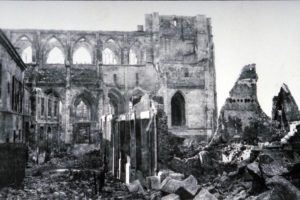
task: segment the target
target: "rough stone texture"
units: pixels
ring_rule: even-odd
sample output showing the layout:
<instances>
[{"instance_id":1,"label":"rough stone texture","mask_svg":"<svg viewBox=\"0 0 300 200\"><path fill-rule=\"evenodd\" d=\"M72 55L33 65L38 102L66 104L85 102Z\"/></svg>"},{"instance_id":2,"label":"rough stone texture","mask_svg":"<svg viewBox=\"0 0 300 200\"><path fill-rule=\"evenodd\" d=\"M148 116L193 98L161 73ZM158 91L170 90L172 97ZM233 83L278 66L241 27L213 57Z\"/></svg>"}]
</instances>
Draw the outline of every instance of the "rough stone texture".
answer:
<instances>
[{"instance_id":1,"label":"rough stone texture","mask_svg":"<svg viewBox=\"0 0 300 200\"><path fill-rule=\"evenodd\" d=\"M278 95L273 98L272 121L273 120L277 122L277 128L283 128L288 131L289 129L289 123L296 121L300 121L300 113L297 105L287 85L283 84L279 91Z\"/></svg>"},{"instance_id":2,"label":"rough stone texture","mask_svg":"<svg viewBox=\"0 0 300 200\"><path fill-rule=\"evenodd\" d=\"M208 200L217 200L217 198L207 190L204 188L202 188L200 192L195 196L194 200L205 200L203 199Z\"/></svg>"},{"instance_id":3,"label":"rough stone texture","mask_svg":"<svg viewBox=\"0 0 300 200\"><path fill-rule=\"evenodd\" d=\"M244 66L240 75L234 86L230 92L230 97L226 99L226 101L220 112L218 129L214 136L213 141L218 142L245 141L249 143L253 143L259 139L265 141L272 136L269 129L270 125L270 121L266 114L262 110L258 102L257 95L257 91L256 84L258 77L255 68L255 64L254 64Z\"/></svg>"},{"instance_id":4,"label":"rough stone texture","mask_svg":"<svg viewBox=\"0 0 300 200\"><path fill-rule=\"evenodd\" d=\"M4 30L21 55L26 48L31 47L32 51L32 58L25 78L28 84L34 88L39 88L44 92L50 89L58 94L58 98L61 103L60 109L63 114L58 124L59 136L64 143L74 143L75 133L82 131L75 116L76 110L76 102L82 98L91 110L91 118L85 121L91 136L96 138L100 130L100 119L102 115L127 113L130 102L145 94L163 96L164 110L168 117L167 125L171 126L171 101L174 94L179 92L183 95L185 103L185 122L178 132L176 126L172 127L175 134L189 136L198 136L206 140L215 131L217 113L214 56L214 52L210 19L202 15L190 17L182 16L162 16L157 13L145 15L145 31L140 30L131 32L113 31L76 31L54 30ZM91 56L91 63L78 64L73 57L78 49L84 47ZM64 62L57 64L47 64L49 53L55 46L63 53ZM105 62L105 55L101 52L108 47L115 56L115 61L112 65ZM49 126L51 122L47 121L39 121L35 127L35 134L38 135L39 124L45 124ZM134 52L138 62L132 63L130 58L130 52ZM40 107L37 101L35 107Z\"/></svg>"},{"instance_id":5,"label":"rough stone texture","mask_svg":"<svg viewBox=\"0 0 300 200\"><path fill-rule=\"evenodd\" d=\"M271 195L272 191L267 191L265 192L264 192L256 196L251 196L246 199L247 200L271 200Z\"/></svg>"},{"instance_id":6,"label":"rough stone texture","mask_svg":"<svg viewBox=\"0 0 300 200\"><path fill-rule=\"evenodd\" d=\"M129 191L129 192L133 192L142 194L145 193L145 192L142 185L139 180L136 180L131 183L127 185L127 187Z\"/></svg>"},{"instance_id":7,"label":"rough stone texture","mask_svg":"<svg viewBox=\"0 0 300 200\"><path fill-rule=\"evenodd\" d=\"M265 151L259 155L259 163L262 174L265 177L270 177L278 175L282 175L287 174L290 170L290 164L294 163L293 162L293 160L287 153L279 151Z\"/></svg>"},{"instance_id":8,"label":"rough stone texture","mask_svg":"<svg viewBox=\"0 0 300 200\"><path fill-rule=\"evenodd\" d=\"M247 170L256 175L259 177L261 177L261 173L259 167L259 163L255 162L251 163L247 165Z\"/></svg>"},{"instance_id":9,"label":"rough stone texture","mask_svg":"<svg viewBox=\"0 0 300 200\"><path fill-rule=\"evenodd\" d=\"M29 128L31 124L30 109L30 101L28 93L28 88L24 84L24 73L26 66L22 61L16 50L11 43L4 33L0 29L0 88L1 86L0 95L0 143L16 143L25 142L25 135L28 135ZM24 85L24 90L22 89Z\"/></svg>"},{"instance_id":10,"label":"rough stone texture","mask_svg":"<svg viewBox=\"0 0 300 200\"><path fill-rule=\"evenodd\" d=\"M149 176L151 177L146 177L146 185L148 189L159 190L161 186L160 183L160 177L156 176Z\"/></svg>"},{"instance_id":11,"label":"rough stone texture","mask_svg":"<svg viewBox=\"0 0 300 200\"><path fill-rule=\"evenodd\" d=\"M274 176L266 181L266 183L269 187L273 187L275 195L277 195L283 199L296 200L300 199L300 190L283 177L279 176ZM272 198L270 199L276 199L274 198L270 197Z\"/></svg>"},{"instance_id":12,"label":"rough stone texture","mask_svg":"<svg viewBox=\"0 0 300 200\"><path fill-rule=\"evenodd\" d=\"M168 193L175 193L183 197L190 196L188 197L194 196L197 192L199 188L197 179L194 176L190 175L189 177L182 181L171 179L173 178L167 177L161 184L161 191Z\"/></svg>"},{"instance_id":13,"label":"rough stone texture","mask_svg":"<svg viewBox=\"0 0 300 200\"><path fill-rule=\"evenodd\" d=\"M180 197L178 195L174 194L171 194L167 195L161 198L161 200L180 200Z\"/></svg>"}]
</instances>

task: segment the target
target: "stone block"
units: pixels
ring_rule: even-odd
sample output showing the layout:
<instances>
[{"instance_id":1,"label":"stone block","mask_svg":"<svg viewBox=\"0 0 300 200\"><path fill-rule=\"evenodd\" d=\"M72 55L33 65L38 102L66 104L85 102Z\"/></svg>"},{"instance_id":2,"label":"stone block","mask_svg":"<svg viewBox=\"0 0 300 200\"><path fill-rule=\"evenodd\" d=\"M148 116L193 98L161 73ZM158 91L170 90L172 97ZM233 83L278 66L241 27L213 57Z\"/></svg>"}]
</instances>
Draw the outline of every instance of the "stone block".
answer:
<instances>
[{"instance_id":1,"label":"stone block","mask_svg":"<svg viewBox=\"0 0 300 200\"><path fill-rule=\"evenodd\" d=\"M146 185L148 188L149 189L159 190L161 186L160 182L160 178L157 176L150 176L146 178Z\"/></svg>"},{"instance_id":2,"label":"stone block","mask_svg":"<svg viewBox=\"0 0 300 200\"><path fill-rule=\"evenodd\" d=\"M201 190L196 196L193 200L217 200L217 198L207 190L204 188L201 189Z\"/></svg>"},{"instance_id":3,"label":"stone block","mask_svg":"<svg viewBox=\"0 0 300 200\"><path fill-rule=\"evenodd\" d=\"M142 186L142 185L139 180L136 180L131 183L127 184L127 189L128 187L129 192L133 192L141 194L144 194L145 192Z\"/></svg>"},{"instance_id":4,"label":"stone block","mask_svg":"<svg viewBox=\"0 0 300 200\"><path fill-rule=\"evenodd\" d=\"M178 195L174 194L169 194L169 195L162 197L161 200L180 200L180 197Z\"/></svg>"}]
</instances>

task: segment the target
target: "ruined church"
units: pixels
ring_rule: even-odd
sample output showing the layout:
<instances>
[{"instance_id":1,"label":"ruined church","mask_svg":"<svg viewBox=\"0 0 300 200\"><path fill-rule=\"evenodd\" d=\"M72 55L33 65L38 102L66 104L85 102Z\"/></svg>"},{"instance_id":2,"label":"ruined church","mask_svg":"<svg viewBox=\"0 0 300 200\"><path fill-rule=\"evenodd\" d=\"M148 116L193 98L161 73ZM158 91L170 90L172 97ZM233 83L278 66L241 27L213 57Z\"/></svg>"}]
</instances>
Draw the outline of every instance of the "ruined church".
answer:
<instances>
[{"instance_id":1,"label":"ruined church","mask_svg":"<svg viewBox=\"0 0 300 200\"><path fill-rule=\"evenodd\" d=\"M162 16L157 13L145 14L145 26L138 25L136 31L127 32L123 31L80 31L58 30L3 30L17 50L27 67L24 77L25 84L31 88L32 95L30 99L33 122L27 130L34 141L44 141L68 144L97 143L101 138L103 116L119 116L130 111L146 94L151 100L158 99L167 117L167 125L172 133L185 137L195 138L206 141L211 136L215 129L217 116L214 53L210 19L202 15L190 17L182 16Z\"/></svg>"}]
</instances>

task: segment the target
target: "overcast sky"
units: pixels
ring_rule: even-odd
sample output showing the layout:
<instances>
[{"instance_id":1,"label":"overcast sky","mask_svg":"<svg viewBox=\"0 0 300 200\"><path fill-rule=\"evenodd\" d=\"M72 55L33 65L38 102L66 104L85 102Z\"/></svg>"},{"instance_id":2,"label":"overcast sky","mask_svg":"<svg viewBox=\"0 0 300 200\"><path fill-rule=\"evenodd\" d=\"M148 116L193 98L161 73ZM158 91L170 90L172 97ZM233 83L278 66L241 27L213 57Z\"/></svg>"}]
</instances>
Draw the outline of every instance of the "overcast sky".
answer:
<instances>
[{"instance_id":1,"label":"overcast sky","mask_svg":"<svg viewBox=\"0 0 300 200\"><path fill-rule=\"evenodd\" d=\"M267 1L263 2L166 2L94 2L57 2L38 2L34 1L20 2L6 2L0 1L0 28L30 28L53 29L94 30L114 30L127 31L136 30L137 24L144 24L144 14L148 13L157 12L162 15L191 15L204 14L213 19L212 23L215 47L215 59L217 78L218 108L222 107L243 66L252 63L256 63L258 77L258 98L261 106L267 115L271 116L272 100L273 96L277 94L282 83L287 83L296 101L300 105L300 8L300 2L295 1L287 2L278 1L274 2Z\"/></svg>"}]
</instances>

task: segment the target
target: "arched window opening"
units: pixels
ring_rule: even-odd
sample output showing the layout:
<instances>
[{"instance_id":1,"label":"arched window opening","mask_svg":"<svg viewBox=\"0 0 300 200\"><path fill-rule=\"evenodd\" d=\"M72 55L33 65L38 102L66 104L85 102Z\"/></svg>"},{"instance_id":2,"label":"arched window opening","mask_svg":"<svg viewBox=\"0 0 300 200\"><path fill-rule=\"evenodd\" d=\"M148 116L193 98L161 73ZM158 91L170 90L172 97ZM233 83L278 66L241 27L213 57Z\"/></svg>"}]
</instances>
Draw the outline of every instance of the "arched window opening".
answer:
<instances>
[{"instance_id":1,"label":"arched window opening","mask_svg":"<svg viewBox=\"0 0 300 200\"><path fill-rule=\"evenodd\" d=\"M185 114L185 101L183 96L178 92L172 97L171 102L171 120L172 126L181 126L185 125L186 121Z\"/></svg>"},{"instance_id":2,"label":"arched window opening","mask_svg":"<svg viewBox=\"0 0 300 200\"><path fill-rule=\"evenodd\" d=\"M32 50L31 46L29 46L23 50L21 54L21 57L24 63L32 63Z\"/></svg>"},{"instance_id":3,"label":"arched window opening","mask_svg":"<svg viewBox=\"0 0 300 200\"><path fill-rule=\"evenodd\" d=\"M131 49L130 48L129 55L129 64L132 65L136 65L138 63L137 56L133 50Z\"/></svg>"},{"instance_id":4,"label":"arched window opening","mask_svg":"<svg viewBox=\"0 0 300 200\"><path fill-rule=\"evenodd\" d=\"M62 51L62 50L57 47L55 47L49 52L46 63L49 64L64 64L64 55Z\"/></svg>"},{"instance_id":5,"label":"arched window opening","mask_svg":"<svg viewBox=\"0 0 300 200\"><path fill-rule=\"evenodd\" d=\"M90 110L87 104L81 100L77 106L76 107L76 117L77 121L86 121L90 120Z\"/></svg>"},{"instance_id":6,"label":"arched window opening","mask_svg":"<svg viewBox=\"0 0 300 200\"><path fill-rule=\"evenodd\" d=\"M87 49L83 47L80 47L74 52L73 57L73 63L76 64L92 64L92 58L90 53Z\"/></svg>"},{"instance_id":7,"label":"arched window opening","mask_svg":"<svg viewBox=\"0 0 300 200\"><path fill-rule=\"evenodd\" d=\"M117 64L117 61L116 57L114 53L111 49L107 48L105 49L104 49L102 53L103 54L102 58L103 56L103 64Z\"/></svg>"}]
</instances>

